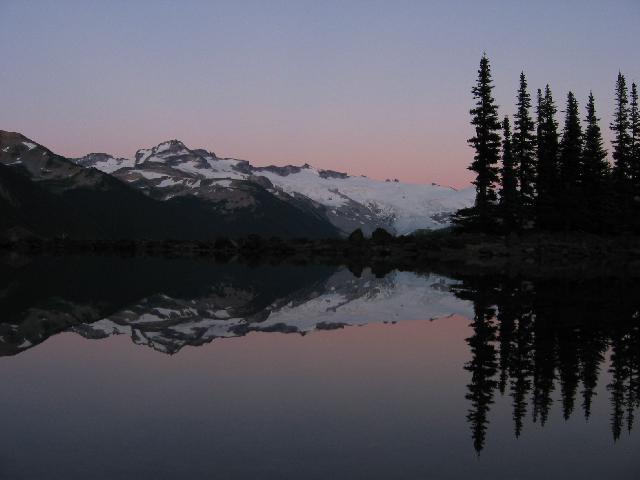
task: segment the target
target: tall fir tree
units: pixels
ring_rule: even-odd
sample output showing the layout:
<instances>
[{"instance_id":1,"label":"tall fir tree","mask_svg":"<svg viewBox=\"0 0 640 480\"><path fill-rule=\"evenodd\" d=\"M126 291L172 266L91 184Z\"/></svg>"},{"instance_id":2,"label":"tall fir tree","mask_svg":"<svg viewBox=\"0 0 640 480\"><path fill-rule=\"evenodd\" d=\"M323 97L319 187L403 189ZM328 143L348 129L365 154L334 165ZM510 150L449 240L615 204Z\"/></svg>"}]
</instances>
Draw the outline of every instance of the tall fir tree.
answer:
<instances>
[{"instance_id":1,"label":"tall fir tree","mask_svg":"<svg viewBox=\"0 0 640 480\"><path fill-rule=\"evenodd\" d=\"M629 117L630 125L630 162L629 169L634 197L640 197L640 113L638 101L638 95L637 86L634 81L631 86L630 103Z\"/></svg>"},{"instance_id":2,"label":"tall fir tree","mask_svg":"<svg viewBox=\"0 0 640 480\"><path fill-rule=\"evenodd\" d=\"M579 227L584 223L582 218L585 213L580 182L580 173L582 149L582 131L580 122L578 104L574 94L569 92L567 98L564 127L560 144L559 167L560 183L561 187L558 192L558 205L562 218L562 228L571 230Z\"/></svg>"},{"instance_id":3,"label":"tall fir tree","mask_svg":"<svg viewBox=\"0 0 640 480\"><path fill-rule=\"evenodd\" d=\"M618 230L628 231L632 218L632 204L633 190L631 180L631 145L628 92L625 77L619 72L616 83L615 96L616 101L613 122L609 125L614 135L612 141L613 149L612 154L614 162L612 176L616 208L615 213L615 225Z\"/></svg>"},{"instance_id":4,"label":"tall fir tree","mask_svg":"<svg viewBox=\"0 0 640 480\"><path fill-rule=\"evenodd\" d=\"M544 99L541 88L537 88L536 114L536 161L539 162L539 155L541 148L541 142L544 138L543 134L544 118Z\"/></svg>"},{"instance_id":5,"label":"tall fir tree","mask_svg":"<svg viewBox=\"0 0 640 480\"><path fill-rule=\"evenodd\" d=\"M476 173L476 178L473 183L476 188L476 196L475 205L471 212L461 212L458 219L458 223L469 223L469 218L482 229L492 229L494 222L493 216L497 199L496 190L496 183L498 179L498 163L500 155L500 131L501 127L497 112L498 108L492 95L493 85L488 57L483 53L480 63L476 85L471 89L475 100L475 107L469 111L472 117L471 123L475 128L475 136L467 141L475 150L474 159L469 169Z\"/></svg>"},{"instance_id":6,"label":"tall fir tree","mask_svg":"<svg viewBox=\"0 0 640 480\"><path fill-rule=\"evenodd\" d=\"M512 150L512 139L509 118L505 116L503 123L502 160L502 166L500 170L500 210L503 221L504 230L507 232L513 231L517 225L520 199L517 187L517 175Z\"/></svg>"},{"instance_id":7,"label":"tall fir tree","mask_svg":"<svg viewBox=\"0 0 640 480\"><path fill-rule=\"evenodd\" d=\"M580 162L582 151L582 132L579 115L578 104L574 94L570 91L567 97L567 101L565 115L565 121L560 146L559 167L560 179L564 188L573 188L577 187L579 180Z\"/></svg>"},{"instance_id":8,"label":"tall fir tree","mask_svg":"<svg viewBox=\"0 0 640 480\"><path fill-rule=\"evenodd\" d=\"M538 129L536 158L537 162L537 178L536 183L537 197L536 210L538 227L545 229L554 229L559 227L559 220L556 209L557 196L559 187L558 172L558 151L559 145L558 124L555 118L557 112L549 85L547 85L543 94L538 90L538 103L537 107Z\"/></svg>"},{"instance_id":9,"label":"tall fir tree","mask_svg":"<svg viewBox=\"0 0 640 480\"><path fill-rule=\"evenodd\" d=\"M585 204L588 214L585 219L587 223L586 228L593 231L603 231L607 226L605 222L608 213L611 209L608 192L610 169L599 123L599 119L596 114L594 95L590 92L587 105L587 115L585 119L586 123L580 173L580 182L586 195Z\"/></svg>"},{"instance_id":10,"label":"tall fir tree","mask_svg":"<svg viewBox=\"0 0 640 480\"><path fill-rule=\"evenodd\" d=\"M614 119L610 126L614 134L612 155L614 160L614 177L619 187L627 183L630 177L631 139L629 133L630 127L628 94L625 77L620 72L617 79L615 91L616 101L616 106L614 114Z\"/></svg>"},{"instance_id":11,"label":"tall fir tree","mask_svg":"<svg viewBox=\"0 0 640 480\"><path fill-rule=\"evenodd\" d=\"M514 116L513 149L514 164L517 170L520 196L521 218L524 223L531 221L533 217L533 208L535 200L535 178L536 174L535 163L536 136L534 132L535 126L530 114L531 104L531 98L527 88L526 75L521 71L519 88L517 94L517 108Z\"/></svg>"}]
</instances>

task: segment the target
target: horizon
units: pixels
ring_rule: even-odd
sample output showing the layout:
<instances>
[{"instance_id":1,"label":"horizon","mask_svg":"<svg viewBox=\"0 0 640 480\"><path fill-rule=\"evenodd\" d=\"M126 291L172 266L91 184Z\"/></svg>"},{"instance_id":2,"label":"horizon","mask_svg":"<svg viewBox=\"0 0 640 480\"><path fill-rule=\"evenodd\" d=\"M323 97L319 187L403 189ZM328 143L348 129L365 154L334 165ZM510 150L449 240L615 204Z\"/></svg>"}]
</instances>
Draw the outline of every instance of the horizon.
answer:
<instances>
[{"instance_id":1,"label":"horizon","mask_svg":"<svg viewBox=\"0 0 640 480\"><path fill-rule=\"evenodd\" d=\"M471 88L483 50L490 57L500 117L513 114L519 71L526 71L530 94L550 83L557 106L560 125L567 91L576 93L582 119L588 92L593 91L609 158L615 77L620 69L630 83L640 81L634 46L640 7L635 1L617 1L617 8L595 2L568 2L547 12L553 2L533 5L494 1L488 4L436 5L409 1L392 7L382 2L351 2L347 5L280 2L276 4L210 2L135 2L23 2L9 1L0 6L0 49L7 66L2 73L0 128L21 133L62 156L79 157L95 151L132 159L136 151L176 137L191 148L205 148L219 156L245 159L257 166L306 164L379 180L396 178L405 183L436 184L465 188L473 177L467 168L474 154L466 141L472 134L469 111L472 106Z\"/></svg>"}]
</instances>

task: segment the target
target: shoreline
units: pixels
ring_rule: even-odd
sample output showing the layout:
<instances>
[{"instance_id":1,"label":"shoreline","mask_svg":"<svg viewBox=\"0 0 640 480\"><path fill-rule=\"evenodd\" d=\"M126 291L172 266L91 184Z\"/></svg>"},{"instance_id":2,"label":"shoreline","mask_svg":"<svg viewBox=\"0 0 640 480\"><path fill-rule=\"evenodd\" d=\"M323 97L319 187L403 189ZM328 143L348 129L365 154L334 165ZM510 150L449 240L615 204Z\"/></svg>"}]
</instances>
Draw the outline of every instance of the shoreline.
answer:
<instances>
[{"instance_id":1,"label":"shoreline","mask_svg":"<svg viewBox=\"0 0 640 480\"><path fill-rule=\"evenodd\" d=\"M414 236L394 237L388 234L370 238L352 235L349 239L327 239L323 240L266 238L253 235L239 239L221 238L205 241L171 240L104 240L30 239L0 242L0 251L4 256L87 255L134 257L138 256L213 260L217 262L238 262L252 264L272 263L344 265L357 274L367 267L382 275L392 270L425 271L450 271L460 275L479 274L496 274L537 276L640 276L640 237L631 235L607 236L578 233L536 233L506 236L436 231Z\"/></svg>"}]
</instances>

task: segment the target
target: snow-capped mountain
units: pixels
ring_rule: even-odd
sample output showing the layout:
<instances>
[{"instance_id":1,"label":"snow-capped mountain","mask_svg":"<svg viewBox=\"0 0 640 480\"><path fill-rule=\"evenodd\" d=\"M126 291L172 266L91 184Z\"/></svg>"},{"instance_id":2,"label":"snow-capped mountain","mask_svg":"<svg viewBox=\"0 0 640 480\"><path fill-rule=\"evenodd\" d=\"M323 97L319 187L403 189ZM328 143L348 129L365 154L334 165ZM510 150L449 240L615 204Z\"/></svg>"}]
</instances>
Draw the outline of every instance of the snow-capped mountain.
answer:
<instances>
[{"instance_id":1,"label":"snow-capped mountain","mask_svg":"<svg viewBox=\"0 0 640 480\"><path fill-rule=\"evenodd\" d=\"M105 154L93 154L73 161L57 154L19 133L0 130L0 237L17 238L28 236L61 236L84 239L142 238L207 240L221 236L245 236L251 234L282 237L335 238L341 233L323 214L322 209L307 199L297 199L262 182L245 179L246 175L216 172L210 164L216 156L203 151L186 149L180 142L165 142L152 149L139 151L134 160L117 159ZM218 168L226 163L222 160L214 160Z\"/></svg>"},{"instance_id":2,"label":"snow-capped mountain","mask_svg":"<svg viewBox=\"0 0 640 480\"><path fill-rule=\"evenodd\" d=\"M392 181L379 181L309 166L257 167L244 160L218 157L215 153L200 149L190 149L178 140L164 142L152 148L139 150L133 159L117 158L105 153L94 153L78 159L67 159L19 133L0 131L0 235L58 235L82 238L175 238L206 239L221 235L242 236L254 233L266 236L326 238L347 235L358 227L368 234L380 226L395 234L407 234L419 229L433 229L447 226L451 215L459 209L473 204L474 189L457 190L437 185L415 185Z\"/></svg>"},{"instance_id":3,"label":"snow-capped mountain","mask_svg":"<svg viewBox=\"0 0 640 480\"><path fill-rule=\"evenodd\" d=\"M77 164L83 167L93 167L99 164L102 171L106 173L111 173L123 167L131 167L135 164L132 160L124 158L115 158L108 154L104 153L91 153L80 159L76 159Z\"/></svg>"},{"instance_id":4,"label":"snow-capped mountain","mask_svg":"<svg viewBox=\"0 0 640 480\"><path fill-rule=\"evenodd\" d=\"M152 197L165 200L173 197L191 195L215 201L225 200L232 203L248 201L238 192L244 182L257 183L284 201L314 210L346 234L361 227L367 234L379 226L397 234L407 234L419 229L434 229L447 226L451 215L458 209L470 206L473 202L475 192L470 188L459 190L434 184L428 185L407 184L395 181L380 181L329 170L316 169L309 165L277 167L257 167L244 160L217 157L215 153L200 149L189 149L179 140L170 140L148 149L137 150L134 159L115 158L106 154L91 154L75 160L80 165L93 167L113 175L142 190Z\"/></svg>"},{"instance_id":5,"label":"snow-capped mountain","mask_svg":"<svg viewBox=\"0 0 640 480\"><path fill-rule=\"evenodd\" d=\"M347 231L360 227L369 232L379 226L399 235L407 234L419 229L435 229L449 226L450 216L458 210L472 205L475 194L472 188L457 190L435 184L425 185L408 184L394 181L381 181L325 170L318 170L307 165L300 167L290 167L283 169L277 167L255 168L254 172L267 178L276 186L293 195L303 195L327 207L329 220L335 225Z\"/></svg>"}]
</instances>

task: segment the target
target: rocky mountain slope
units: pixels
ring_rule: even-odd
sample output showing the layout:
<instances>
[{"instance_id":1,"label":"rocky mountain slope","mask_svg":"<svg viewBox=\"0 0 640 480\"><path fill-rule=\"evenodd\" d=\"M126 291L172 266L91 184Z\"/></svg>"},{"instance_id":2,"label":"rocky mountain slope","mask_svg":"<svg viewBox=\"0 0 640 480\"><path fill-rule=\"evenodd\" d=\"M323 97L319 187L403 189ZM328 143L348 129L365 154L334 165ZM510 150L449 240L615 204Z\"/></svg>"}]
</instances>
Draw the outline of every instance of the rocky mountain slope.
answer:
<instances>
[{"instance_id":1,"label":"rocky mountain slope","mask_svg":"<svg viewBox=\"0 0 640 480\"><path fill-rule=\"evenodd\" d=\"M111 174L155 198L164 200L181 196L191 195L215 201L225 201L231 209L248 201L241 191L246 182L260 185L282 200L325 218L344 233L349 233L358 227L369 233L380 226L396 234L407 234L419 229L433 229L447 226L452 213L473 203L474 193L472 188L461 190L435 185L415 185L392 181L379 181L328 170L320 170L309 166L257 167L244 160L217 157L215 153L200 149L190 149L178 140L170 140L148 149L137 150L134 159L117 158L103 153L94 153L74 160L80 165L90 166Z\"/></svg>"},{"instance_id":2,"label":"rocky mountain slope","mask_svg":"<svg viewBox=\"0 0 640 480\"><path fill-rule=\"evenodd\" d=\"M19 133L0 131L0 234L7 236L24 233L45 236L68 236L76 238L145 238L210 239L221 235L242 236L254 233L266 236L323 238L337 236L339 231L314 208L281 192L275 194L259 182L240 180L229 186L210 186L204 196L195 191L181 195L152 196L141 182L131 182L127 177L110 175L91 166L91 160L76 163L56 154ZM93 155L93 161L102 163L107 158ZM143 172L146 176L153 177L153 173ZM165 168L171 168L170 162Z\"/></svg>"}]
</instances>

